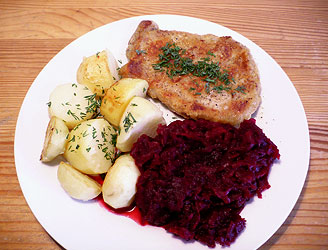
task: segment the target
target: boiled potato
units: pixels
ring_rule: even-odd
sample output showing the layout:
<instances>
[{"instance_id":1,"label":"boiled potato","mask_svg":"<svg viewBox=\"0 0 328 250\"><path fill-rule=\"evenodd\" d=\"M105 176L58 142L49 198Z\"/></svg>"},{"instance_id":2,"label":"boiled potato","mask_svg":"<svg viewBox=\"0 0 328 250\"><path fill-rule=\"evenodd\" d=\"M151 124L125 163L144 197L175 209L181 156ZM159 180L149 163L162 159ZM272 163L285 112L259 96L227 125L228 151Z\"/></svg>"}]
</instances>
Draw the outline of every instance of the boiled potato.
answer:
<instances>
[{"instance_id":1,"label":"boiled potato","mask_svg":"<svg viewBox=\"0 0 328 250\"><path fill-rule=\"evenodd\" d=\"M120 208L127 207L132 204L136 191L136 184L137 180L140 175L140 171L135 164L134 159L128 154L122 155L116 160L114 164L109 170L106 175L102 188L103 199L107 204L116 209Z\"/></svg>"},{"instance_id":2,"label":"boiled potato","mask_svg":"<svg viewBox=\"0 0 328 250\"><path fill-rule=\"evenodd\" d=\"M119 70L118 64L116 59L112 53L111 53L109 49L106 49L108 64L109 68L115 82L119 80L120 79Z\"/></svg>"},{"instance_id":3,"label":"boiled potato","mask_svg":"<svg viewBox=\"0 0 328 250\"><path fill-rule=\"evenodd\" d=\"M114 82L118 81L119 77L118 72L118 65L116 60L112 54L108 49L103 51L89 57L84 58L78 69L77 74L77 79L78 83L86 85L88 88L99 96L104 96L105 92Z\"/></svg>"},{"instance_id":4,"label":"boiled potato","mask_svg":"<svg viewBox=\"0 0 328 250\"><path fill-rule=\"evenodd\" d=\"M134 97L130 102L127 107L120 121L120 125L119 126L120 130L119 134L117 138L117 148L123 152L127 152L130 151L133 145L142 134L145 134L152 137L156 135L156 131L159 124L165 124L165 120L162 116L162 112L157 106L146 99L141 97Z\"/></svg>"},{"instance_id":5,"label":"boiled potato","mask_svg":"<svg viewBox=\"0 0 328 250\"><path fill-rule=\"evenodd\" d=\"M43 162L48 162L52 160L59 155L64 153L66 144L67 142L67 138L69 131L64 121L60 119L57 117L53 116L50 120L46 131L46 135L42 152L40 160Z\"/></svg>"},{"instance_id":6,"label":"boiled potato","mask_svg":"<svg viewBox=\"0 0 328 250\"><path fill-rule=\"evenodd\" d=\"M98 196L101 192L101 185L90 177L80 172L67 163L61 162L58 168L57 173L57 177L61 185L66 192L72 197L79 200L86 201L90 200Z\"/></svg>"},{"instance_id":7,"label":"boiled potato","mask_svg":"<svg viewBox=\"0 0 328 250\"><path fill-rule=\"evenodd\" d=\"M97 102L96 96L86 86L79 84L73 84L69 83L67 84L59 85L54 89L50 95L48 106L49 106L49 113L51 117L55 116L63 120L66 124L69 129L73 128L82 121L90 119L96 111L94 107Z\"/></svg>"},{"instance_id":8,"label":"boiled potato","mask_svg":"<svg viewBox=\"0 0 328 250\"><path fill-rule=\"evenodd\" d=\"M100 112L104 117L108 121L115 126L118 126L122 115L130 100L135 96L145 97L149 85L146 80L127 78L123 78L110 87L107 91L105 96L103 97L102 102L100 108Z\"/></svg>"},{"instance_id":9,"label":"boiled potato","mask_svg":"<svg viewBox=\"0 0 328 250\"><path fill-rule=\"evenodd\" d=\"M64 156L70 164L83 173L88 174L97 174L106 173L114 160L115 155L116 131L105 119L102 118L98 119L93 119L80 123L70 132Z\"/></svg>"}]
</instances>

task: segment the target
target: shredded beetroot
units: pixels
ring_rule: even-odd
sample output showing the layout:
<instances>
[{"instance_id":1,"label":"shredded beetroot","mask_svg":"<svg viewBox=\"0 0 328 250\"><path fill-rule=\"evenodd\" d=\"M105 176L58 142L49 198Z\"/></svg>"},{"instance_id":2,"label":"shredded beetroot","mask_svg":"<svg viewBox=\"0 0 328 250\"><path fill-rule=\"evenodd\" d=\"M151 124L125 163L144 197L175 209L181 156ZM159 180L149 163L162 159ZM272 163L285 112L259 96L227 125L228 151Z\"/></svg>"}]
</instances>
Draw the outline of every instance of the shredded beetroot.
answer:
<instances>
[{"instance_id":1,"label":"shredded beetroot","mask_svg":"<svg viewBox=\"0 0 328 250\"><path fill-rule=\"evenodd\" d=\"M166 126L160 125L157 131L158 135L154 138L144 135L134 144L131 153L141 173L137 183L136 205L140 210L143 220L152 225L164 227L168 231L186 240L194 239L214 248L216 242L224 246L229 246L244 229L247 221L239 215L246 203L255 195L261 198L261 192L271 187L267 179L271 166L275 160L279 158L279 152L277 148L255 123L255 119L251 119L242 123L238 129L232 126L203 120L192 120L176 121Z\"/></svg>"}]
</instances>

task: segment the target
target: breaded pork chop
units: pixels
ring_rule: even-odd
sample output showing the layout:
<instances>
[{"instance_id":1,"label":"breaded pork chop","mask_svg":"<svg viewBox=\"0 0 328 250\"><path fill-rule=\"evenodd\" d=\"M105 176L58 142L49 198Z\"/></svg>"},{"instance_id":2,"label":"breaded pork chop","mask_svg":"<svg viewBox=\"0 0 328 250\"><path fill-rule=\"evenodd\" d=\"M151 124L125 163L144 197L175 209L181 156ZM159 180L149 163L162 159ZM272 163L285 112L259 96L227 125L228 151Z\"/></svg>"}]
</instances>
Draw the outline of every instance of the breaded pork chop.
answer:
<instances>
[{"instance_id":1,"label":"breaded pork chop","mask_svg":"<svg viewBox=\"0 0 328 250\"><path fill-rule=\"evenodd\" d=\"M184 32L160 30L154 21L142 21L133 35L130 39L126 53L129 62L121 68L120 73L122 77L141 78L147 80L149 84L148 96L158 99L170 109L183 117L197 119L202 118L208 120L236 125L240 124L245 119L249 119L257 109L260 103L260 82L257 67L248 49L230 37L218 37L210 34L200 35Z\"/></svg>"}]
</instances>

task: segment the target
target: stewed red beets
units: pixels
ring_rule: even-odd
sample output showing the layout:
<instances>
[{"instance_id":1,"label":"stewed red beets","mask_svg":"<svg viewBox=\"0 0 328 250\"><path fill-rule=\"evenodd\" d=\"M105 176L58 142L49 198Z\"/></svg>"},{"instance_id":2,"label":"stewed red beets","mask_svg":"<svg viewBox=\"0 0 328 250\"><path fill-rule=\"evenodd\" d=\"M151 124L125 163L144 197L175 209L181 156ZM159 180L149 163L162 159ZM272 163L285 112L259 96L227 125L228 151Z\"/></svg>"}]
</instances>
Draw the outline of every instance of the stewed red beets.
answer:
<instances>
[{"instance_id":1,"label":"stewed red beets","mask_svg":"<svg viewBox=\"0 0 328 250\"><path fill-rule=\"evenodd\" d=\"M186 240L194 239L208 245L210 247L215 247L215 242L228 247L245 227L246 220L240 217L240 213L248 201L255 195L261 198L261 193L270 187L267 179L271 166L275 160L279 158L279 152L275 144L268 139L260 128L256 126L254 118L244 122L237 128L230 125L201 120L193 120L175 121L167 126L159 125L158 134L154 139L143 134L134 145L131 152L141 173L137 183L136 205L140 210L143 220L152 225L164 227L168 231Z\"/></svg>"}]
</instances>

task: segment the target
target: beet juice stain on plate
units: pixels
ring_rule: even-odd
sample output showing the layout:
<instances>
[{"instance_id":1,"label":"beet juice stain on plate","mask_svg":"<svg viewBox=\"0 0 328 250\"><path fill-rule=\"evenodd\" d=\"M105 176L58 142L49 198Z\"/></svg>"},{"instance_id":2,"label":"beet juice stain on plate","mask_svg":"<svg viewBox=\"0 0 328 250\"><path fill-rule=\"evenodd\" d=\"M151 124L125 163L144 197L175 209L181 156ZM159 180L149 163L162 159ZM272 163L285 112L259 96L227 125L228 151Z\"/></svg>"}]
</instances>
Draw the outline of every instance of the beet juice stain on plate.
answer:
<instances>
[{"instance_id":1,"label":"beet juice stain on plate","mask_svg":"<svg viewBox=\"0 0 328 250\"><path fill-rule=\"evenodd\" d=\"M97 199L98 202L101 206L102 207L106 208L108 211L117 215L124 216L129 218L133 220L138 224L142 226L149 224L144 221L143 220L140 211L135 205L131 205L130 207L119 209L115 209L111 207L107 204L104 201L101 195L99 195Z\"/></svg>"},{"instance_id":2,"label":"beet juice stain on plate","mask_svg":"<svg viewBox=\"0 0 328 250\"><path fill-rule=\"evenodd\" d=\"M100 194L96 199L101 206L101 207L105 208L110 212L118 215L127 217L133 220L138 224L142 226L144 226L148 224L147 222L142 219L140 211L135 205L135 203L133 203L128 207L119 209L115 209L108 205L103 199L102 194ZM101 175L94 175L96 176L91 176L92 178L102 185L104 181L104 180Z\"/></svg>"}]
</instances>

